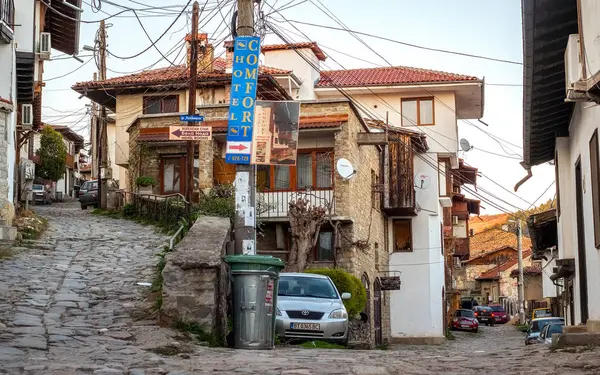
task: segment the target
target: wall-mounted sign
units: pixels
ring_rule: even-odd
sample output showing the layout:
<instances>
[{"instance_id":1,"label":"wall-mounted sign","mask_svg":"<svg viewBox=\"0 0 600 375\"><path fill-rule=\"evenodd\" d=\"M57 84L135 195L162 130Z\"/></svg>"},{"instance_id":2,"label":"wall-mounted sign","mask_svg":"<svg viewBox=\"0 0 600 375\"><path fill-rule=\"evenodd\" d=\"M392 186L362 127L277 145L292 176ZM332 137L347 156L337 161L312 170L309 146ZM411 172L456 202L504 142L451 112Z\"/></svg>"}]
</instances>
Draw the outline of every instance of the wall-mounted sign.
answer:
<instances>
[{"instance_id":1,"label":"wall-mounted sign","mask_svg":"<svg viewBox=\"0 0 600 375\"><path fill-rule=\"evenodd\" d=\"M387 277L380 277L381 289L382 290L400 290L401 284L400 276L389 276Z\"/></svg>"},{"instance_id":2,"label":"wall-mounted sign","mask_svg":"<svg viewBox=\"0 0 600 375\"><path fill-rule=\"evenodd\" d=\"M198 115L180 115L180 121L185 122L203 122L204 120L204 116Z\"/></svg>"},{"instance_id":3,"label":"wall-mounted sign","mask_svg":"<svg viewBox=\"0 0 600 375\"><path fill-rule=\"evenodd\" d=\"M251 36L239 36L234 39L234 49L228 127L226 154L226 162L232 164L251 164L251 145L253 138L254 113L257 88L259 55L260 51L260 38Z\"/></svg>"},{"instance_id":4,"label":"wall-mounted sign","mask_svg":"<svg viewBox=\"0 0 600 375\"><path fill-rule=\"evenodd\" d=\"M192 126L170 126L169 135L169 140L208 140L212 139L212 127Z\"/></svg>"},{"instance_id":5,"label":"wall-mounted sign","mask_svg":"<svg viewBox=\"0 0 600 375\"><path fill-rule=\"evenodd\" d=\"M252 164L275 165L295 165L296 161L300 111L300 103L296 101L258 101L255 112L255 122L253 132L252 157Z\"/></svg>"}]
</instances>

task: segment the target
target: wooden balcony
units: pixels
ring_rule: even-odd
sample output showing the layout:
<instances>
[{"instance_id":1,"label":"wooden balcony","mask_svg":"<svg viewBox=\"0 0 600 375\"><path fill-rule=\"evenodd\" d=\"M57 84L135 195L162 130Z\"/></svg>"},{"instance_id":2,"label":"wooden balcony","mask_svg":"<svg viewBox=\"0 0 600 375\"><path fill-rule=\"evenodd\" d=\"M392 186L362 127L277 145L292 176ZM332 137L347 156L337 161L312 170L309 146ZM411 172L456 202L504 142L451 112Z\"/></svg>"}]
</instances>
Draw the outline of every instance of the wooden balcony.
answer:
<instances>
[{"instance_id":1,"label":"wooden balcony","mask_svg":"<svg viewBox=\"0 0 600 375\"><path fill-rule=\"evenodd\" d=\"M409 136L397 135L401 140L389 142L384 157L383 167L384 173L382 177L382 188L383 192L382 209L389 216L417 216L414 183L414 171L413 162L414 152L407 145L412 144Z\"/></svg>"},{"instance_id":2,"label":"wooden balcony","mask_svg":"<svg viewBox=\"0 0 600 375\"><path fill-rule=\"evenodd\" d=\"M14 37L14 20L15 8L13 0L0 0L0 42L7 44L11 43Z\"/></svg>"},{"instance_id":3,"label":"wooden balcony","mask_svg":"<svg viewBox=\"0 0 600 375\"><path fill-rule=\"evenodd\" d=\"M74 169L75 166L74 161L74 156L70 154L67 154L66 157L66 166L71 169Z\"/></svg>"}]
</instances>

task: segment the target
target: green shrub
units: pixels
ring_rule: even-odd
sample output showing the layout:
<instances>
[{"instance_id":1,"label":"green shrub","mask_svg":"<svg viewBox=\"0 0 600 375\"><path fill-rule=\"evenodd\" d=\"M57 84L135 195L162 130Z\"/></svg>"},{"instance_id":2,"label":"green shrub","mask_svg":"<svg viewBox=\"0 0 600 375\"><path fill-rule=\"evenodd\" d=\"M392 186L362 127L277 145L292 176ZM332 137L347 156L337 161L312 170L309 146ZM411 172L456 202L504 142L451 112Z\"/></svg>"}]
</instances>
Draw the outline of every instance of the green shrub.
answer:
<instances>
[{"instance_id":1,"label":"green shrub","mask_svg":"<svg viewBox=\"0 0 600 375\"><path fill-rule=\"evenodd\" d=\"M154 178L147 176L140 176L138 177L137 177L135 182L137 186L144 186L142 187L152 186L156 184L156 182Z\"/></svg>"},{"instance_id":2,"label":"green shrub","mask_svg":"<svg viewBox=\"0 0 600 375\"><path fill-rule=\"evenodd\" d=\"M347 272L341 269L325 268L313 269L307 270L304 272L328 276L333 282L340 293L348 292L352 295L351 299L343 301L350 318L353 318L363 311L366 305L366 290L359 279Z\"/></svg>"},{"instance_id":3,"label":"green shrub","mask_svg":"<svg viewBox=\"0 0 600 375\"><path fill-rule=\"evenodd\" d=\"M219 185L212 189L208 195L202 198L197 208L200 213L204 215L211 216L228 217L233 221L235 217L235 200L234 196L231 192L229 185Z\"/></svg>"},{"instance_id":4,"label":"green shrub","mask_svg":"<svg viewBox=\"0 0 600 375\"><path fill-rule=\"evenodd\" d=\"M131 217L135 215L136 214L135 205L130 203L128 203L124 205L122 211L123 211L123 215L127 217Z\"/></svg>"}]
</instances>

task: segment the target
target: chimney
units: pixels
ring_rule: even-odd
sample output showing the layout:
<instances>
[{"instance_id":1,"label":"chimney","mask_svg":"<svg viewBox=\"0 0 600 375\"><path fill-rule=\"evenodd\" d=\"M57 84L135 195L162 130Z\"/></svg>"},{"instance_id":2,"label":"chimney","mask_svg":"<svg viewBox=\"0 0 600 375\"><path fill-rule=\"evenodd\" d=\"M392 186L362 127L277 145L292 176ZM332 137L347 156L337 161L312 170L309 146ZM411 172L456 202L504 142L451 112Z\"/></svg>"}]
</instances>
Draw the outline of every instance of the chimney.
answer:
<instances>
[{"instance_id":1,"label":"chimney","mask_svg":"<svg viewBox=\"0 0 600 375\"><path fill-rule=\"evenodd\" d=\"M198 62L197 64L198 74L203 73L212 73L214 70L214 49L212 45L208 41L208 36L205 32L197 35L198 51ZM187 65L189 68L191 57L191 42L192 38L191 34L187 34L185 39L187 46Z\"/></svg>"},{"instance_id":2,"label":"chimney","mask_svg":"<svg viewBox=\"0 0 600 375\"><path fill-rule=\"evenodd\" d=\"M226 66L225 73L232 73L233 58L234 48L234 42L232 41L227 41L224 43L224 47L226 50Z\"/></svg>"}]
</instances>

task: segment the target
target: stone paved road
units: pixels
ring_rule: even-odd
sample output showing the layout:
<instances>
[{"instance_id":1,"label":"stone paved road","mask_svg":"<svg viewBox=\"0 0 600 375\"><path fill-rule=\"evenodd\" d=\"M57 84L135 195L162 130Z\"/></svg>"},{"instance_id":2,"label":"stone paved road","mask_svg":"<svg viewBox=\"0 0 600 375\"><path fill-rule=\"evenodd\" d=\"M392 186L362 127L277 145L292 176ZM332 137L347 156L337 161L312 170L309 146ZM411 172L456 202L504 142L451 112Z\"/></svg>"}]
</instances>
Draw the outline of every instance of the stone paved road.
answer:
<instances>
[{"instance_id":1,"label":"stone paved road","mask_svg":"<svg viewBox=\"0 0 600 375\"><path fill-rule=\"evenodd\" d=\"M272 351L236 351L228 349L215 349L194 345L179 332L157 326L156 322L141 313L148 303L143 301L148 288L137 283L151 281L156 260L153 256L165 245L166 237L147 227L126 221L94 216L71 203L36 208L50 220L50 229L42 240L27 248L20 249L15 257L0 262L0 374L119 374L142 375L171 374L265 374L269 375L350 374L358 375L401 374L600 374L600 357L598 351L550 353L545 347L524 347L523 335L509 326L483 327L479 334L457 333L457 340L435 347L398 346L384 351L316 350L283 347Z\"/></svg>"}]
</instances>

